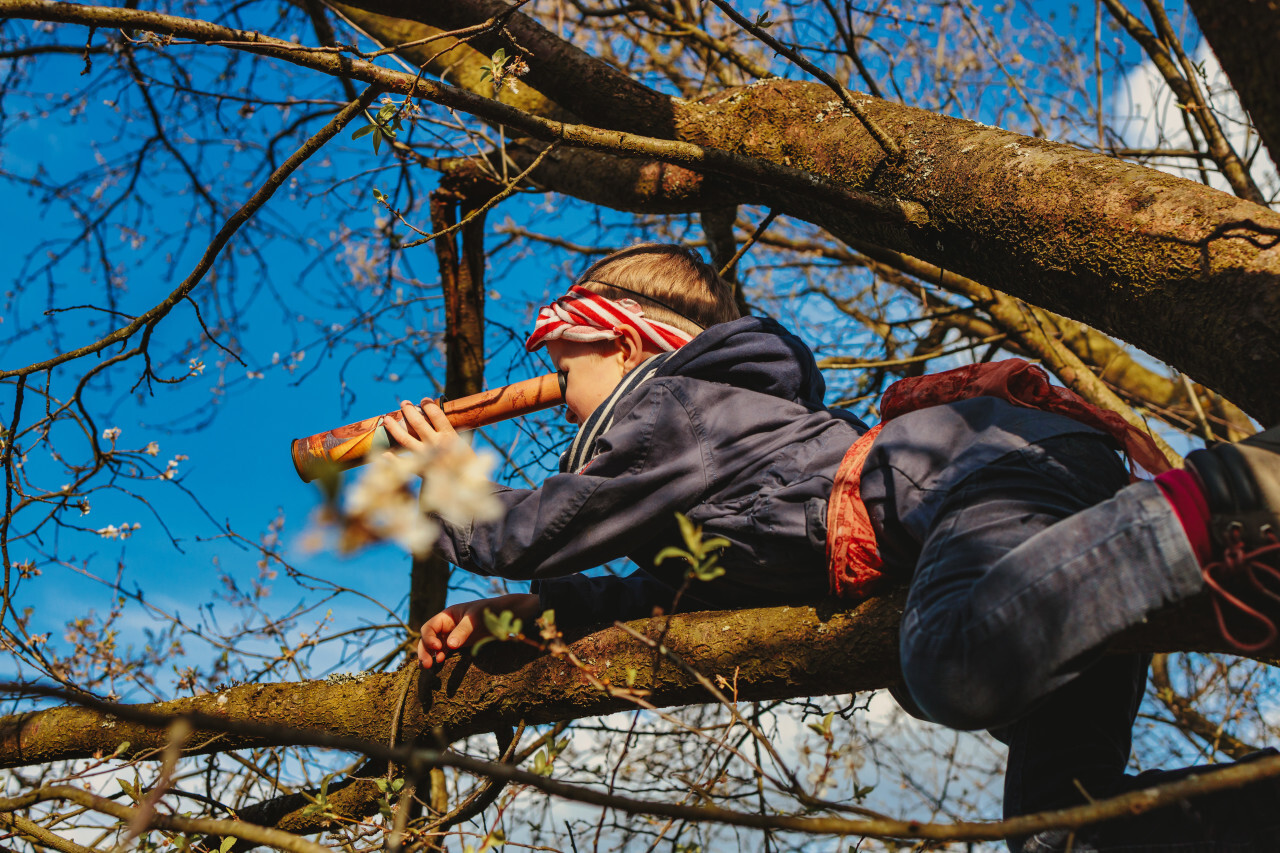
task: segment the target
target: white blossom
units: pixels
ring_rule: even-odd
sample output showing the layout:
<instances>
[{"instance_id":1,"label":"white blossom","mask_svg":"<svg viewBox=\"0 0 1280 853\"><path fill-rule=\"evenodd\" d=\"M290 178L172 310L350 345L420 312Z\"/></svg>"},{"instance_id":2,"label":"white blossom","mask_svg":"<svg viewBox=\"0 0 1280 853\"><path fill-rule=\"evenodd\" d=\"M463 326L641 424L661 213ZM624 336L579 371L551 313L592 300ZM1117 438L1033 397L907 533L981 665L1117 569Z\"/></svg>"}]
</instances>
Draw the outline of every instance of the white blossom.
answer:
<instances>
[{"instance_id":1,"label":"white blossom","mask_svg":"<svg viewBox=\"0 0 1280 853\"><path fill-rule=\"evenodd\" d=\"M440 532L440 524L433 515L449 518L492 519L501 511L488 476L493 464L492 456L478 456L464 442L456 441L423 454L381 455L374 458L353 485L346 490L342 509L335 520L342 528L338 544L339 550L350 551L372 541L393 541L420 558L429 553ZM416 486L418 478L422 479L421 494Z\"/></svg>"},{"instance_id":2,"label":"white blossom","mask_svg":"<svg viewBox=\"0 0 1280 853\"><path fill-rule=\"evenodd\" d=\"M126 522L118 528L114 525L109 525L96 531L97 534L106 539L126 539L130 537L134 531L140 529L140 523L133 523L131 524Z\"/></svg>"},{"instance_id":3,"label":"white blossom","mask_svg":"<svg viewBox=\"0 0 1280 853\"><path fill-rule=\"evenodd\" d=\"M180 462L189 458L183 454L177 454L169 460L165 470L159 475L162 479L171 480L175 477Z\"/></svg>"},{"instance_id":4,"label":"white blossom","mask_svg":"<svg viewBox=\"0 0 1280 853\"><path fill-rule=\"evenodd\" d=\"M488 520L498 517L502 508L493 493L494 489L489 477L496 460L491 454L478 454L461 441L453 441L440 448L424 469L420 501L421 510L436 513L450 520Z\"/></svg>"}]
</instances>

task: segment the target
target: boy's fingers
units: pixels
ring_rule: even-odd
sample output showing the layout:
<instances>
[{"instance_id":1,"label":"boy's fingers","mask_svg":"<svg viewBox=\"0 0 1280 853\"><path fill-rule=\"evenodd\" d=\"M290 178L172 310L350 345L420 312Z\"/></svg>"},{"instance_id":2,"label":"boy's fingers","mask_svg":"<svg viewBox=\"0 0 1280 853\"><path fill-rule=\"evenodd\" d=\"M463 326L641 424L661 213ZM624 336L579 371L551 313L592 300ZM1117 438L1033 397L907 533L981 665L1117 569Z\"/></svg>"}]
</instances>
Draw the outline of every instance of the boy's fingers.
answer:
<instances>
[{"instance_id":1,"label":"boy's fingers","mask_svg":"<svg viewBox=\"0 0 1280 853\"><path fill-rule=\"evenodd\" d=\"M410 433L402 422L392 417L383 417L381 422L390 437L400 446L412 450L420 450L425 446L414 434Z\"/></svg>"},{"instance_id":2,"label":"boy's fingers","mask_svg":"<svg viewBox=\"0 0 1280 853\"><path fill-rule=\"evenodd\" d=\"M469 612L459 620L447 637L446 643L450 649L456 649L466 644L471 636L475 628L475 623L472 612Z\"/></svg>"},{"instance_id":3,"label":"boy's fingers","mask_svg":"<svg viewBox=\"0 0 1280 853\"><path fill-rule=\"evenodd\" d=\"M449 611L445 610L437 614L422 626L420 642L424 643L428 649L434 651L442 649L444 645L440 634L446 634L454 629L456 623L453 616Z\"/></svg>"},{"instance_id":4,"label":"boy's fingers","mask_svg":"<svg viewBox=\"0 0 1280 853\"><path fill-rule=\"evenodd\" d=\"M441 406L432 398L424 398L421 404L421 409L433 428L442 435L451 435L456 434L456 430L449 421Z\"/></svg>"},{"instance_id":5,"label":"boy's fingers","mask_svg":"<svg viewBox=\"0 0 1280 853\"><path fill-rule=\"evenodd\" d=\"M412 428L416 435L425 440L429 440L432 431L420 408L406 399L400 404L407 426Z\"/></svg>"},{"instance_id":6,"label":"boy's fingers","mask_svg":"<svg viewBox=\"0 0 1280 853\"><path fill-rule=\"evenodd\" d=\"M429 670L434 659L434 654L426 647L426 643L420 640L417 643L417 662L421 663L423 669Z\"/></svg>"}]
</instances>

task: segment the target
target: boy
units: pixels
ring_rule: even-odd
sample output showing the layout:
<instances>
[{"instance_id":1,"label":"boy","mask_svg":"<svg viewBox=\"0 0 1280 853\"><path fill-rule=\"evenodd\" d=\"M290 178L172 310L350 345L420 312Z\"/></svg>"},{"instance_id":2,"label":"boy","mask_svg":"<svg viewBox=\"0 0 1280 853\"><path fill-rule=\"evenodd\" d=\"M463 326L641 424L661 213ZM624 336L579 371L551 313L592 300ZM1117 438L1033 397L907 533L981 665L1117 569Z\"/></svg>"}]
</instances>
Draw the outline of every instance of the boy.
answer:
<instances>
[{"instance_id":1,"label":"boy","mask_svg":"<svg viewBox=\"0 0 1280 853\"><path fill-rule=\"evenodd\" d=\"M583 426L556 474L539 489L500 491L505 517L477 526L445 520L440 546L446 559L472 571L537 582L537 592L451 606L424 624L418 654L425 668L479 637L483 609L510 610L527 619L552 606L561 625L643 617L672 604L684 567L652 565L652 555L678 539L673 515L678 510L731 544L722 557L725 575L684 592L681 609L745 607L816 601L831 588L863 588L878 574L912 582L900 630L905 703L915 714L959 729L988 728L1011 745L1004 807L1009 815L1074 804L1154 781L1125 777L1130 731L1145 678L1144 657L1100 657L1107 641L1148 615L1214 585L1224 568L1241 575L1244 556L1266 556L1280 523L1280 437L1273 430L1254 443L1192 454L1196 474L1178 471L1130 486L1111 440L1135 447L1133 432L1014 362L979 366L967 392L935 394L947 381L923 385L927 401L886 423L872 441L852 415L823 407L824 384L809 349L771 320L737 317L729 285L683 247L642 244L592 265L566 296L542 310L528 349L544 346L566 380L568 418ZM1265 787L1091 829L1072 839L1051 833L1010 841L1015 850L1137 849L1274 850L1278 830L1247 813L1251 801L1274 814L1275 792ZM424 446L452 439L452 431L436 405L402 406ZM625 554L641 567L626 578L589 578L571 574ZM1263 612L1223 591L1257 621L1250 641L1269 642L1275 629ZM403 444L415 446L407 432L387 421Z\"/></svg>"}]
</instances>

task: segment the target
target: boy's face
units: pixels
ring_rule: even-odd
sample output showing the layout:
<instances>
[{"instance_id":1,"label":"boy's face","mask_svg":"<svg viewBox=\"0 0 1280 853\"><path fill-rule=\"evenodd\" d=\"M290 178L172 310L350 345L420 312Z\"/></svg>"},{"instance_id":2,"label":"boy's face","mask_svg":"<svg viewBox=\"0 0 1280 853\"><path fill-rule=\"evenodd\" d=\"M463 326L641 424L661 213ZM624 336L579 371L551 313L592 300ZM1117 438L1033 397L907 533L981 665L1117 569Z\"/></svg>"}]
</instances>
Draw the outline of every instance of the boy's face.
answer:
<instances>
[{"instance_id":1,"label":"boy's face","mask_svg":"<svg viewBox=\"0 0 1280 853\"><path fill-rule=\"evenodd\" d=\"M547 352L555 367L566 379L565 394L566 418L570 423L581 424L613 391L629 369L623 347L618 340L585 343L560 340L553 340L546 343Z\"/></svg>"}]
</instances>

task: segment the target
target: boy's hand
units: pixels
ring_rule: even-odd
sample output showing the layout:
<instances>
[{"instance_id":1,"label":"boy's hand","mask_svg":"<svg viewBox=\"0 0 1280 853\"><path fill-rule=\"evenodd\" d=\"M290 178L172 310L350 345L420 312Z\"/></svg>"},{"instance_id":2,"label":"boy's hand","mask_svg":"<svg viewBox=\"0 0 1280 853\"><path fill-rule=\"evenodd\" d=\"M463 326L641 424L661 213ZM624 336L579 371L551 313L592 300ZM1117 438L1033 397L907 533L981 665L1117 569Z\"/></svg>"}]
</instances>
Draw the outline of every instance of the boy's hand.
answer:
<instances>
[{"instance_id":1,"label":"boy's hand","mask_svg":"<svg viewBox=\"0 0 1280 853\"><path fill-rule=\"evenodd\" d=\"M390 417L383 417L382 424L392 438L404 448L417 452L422 452L429 448L435 448L457 439L457 433L438 404L431 398L423 398L420 405L415 405L409 401L402 401L401 410L405 419L404 424Z\"/></svg>"},{"instance_id":2,"label":"boy's hand","mask_svg":"<svg viewBox=\"0 0 1280 853\"><path fill-rule=\"evenodd\" d=\"M445 609L423 624L418 645L418 656L422 666L429 669L435 663L442 663L448 653L473 643L489 634L484 622L483 614L486 609L498 614L508 610L527 624L538 617L539 597L533 594L512 594L458 604Z\"/></svg>"}]
</instances>

